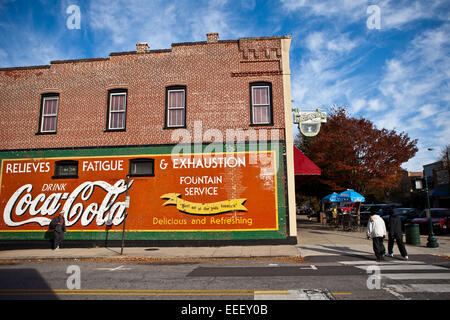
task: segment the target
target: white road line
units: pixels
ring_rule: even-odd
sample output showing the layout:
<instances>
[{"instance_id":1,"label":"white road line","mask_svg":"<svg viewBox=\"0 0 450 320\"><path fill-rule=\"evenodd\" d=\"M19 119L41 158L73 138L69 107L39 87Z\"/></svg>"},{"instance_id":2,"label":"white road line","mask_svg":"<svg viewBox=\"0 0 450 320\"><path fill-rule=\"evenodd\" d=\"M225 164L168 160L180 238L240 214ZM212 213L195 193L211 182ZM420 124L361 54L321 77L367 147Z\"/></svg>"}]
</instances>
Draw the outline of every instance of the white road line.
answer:
<instances>
[{"instance_id":1,"label":"white road line","mask_svg":"<svg viewBox=\"0 0 450 320\"><path fill-rule=\"evenodd\" d=\"M393 295L399 299L400 300L411 300L411 298L408 298L399 293L394 289L389 286L385 287L383 287L384 290L389 293Z\"/></svg>"},{"instance_id":2,"label":"white road line","mask_svg":"<svg viewBox=\"0 0 450 320\"><path fill-rule=\"evenodd\" d=\"M299 269L310 270L318 270L318 269L315 265L311 265L308 267L302 267Z\"/></svg>"},{"instance_id":3,"label":"white road line","mask_svg":"<svg viewBox=\"0 0 450 320\"><path fill-rule=\"evenodd\" d=\"M381 271L386 270L406 270L404 271L413 270L448 270L450 273L450 269L443 267L439 266L422 264L423 265L376 265ZM355 267L360 269L367 270L370 266L355 266Z\"/></svg>"},{"instance_id":4,"label":"white road line","mask_svg":"<svg viewBox=\"0 0 450 320\"><path fill-rule=\"evenodd\" d=\"M394 280L409 280L428 279L435 279L450 280L450 273L398 273L386 274L382 273L381 275L382 277Z\"/></svg>"},{"instance_id":5,"label":"white road line","mask_svg":"<svg viewBox=\"0 0 450 320\"><path fill-rule=\"evenodd\" d=\"M401 293L427 292L432 293L446 293L450 292L450 284L409 284L407 285L387 285L386 287Z\"/></svg>"},{"instance_id":6,"label":"white road line","mask_svg":"<svg viewBox=\"0 0 450 320\"><path fill-rule=\"evenodd\" d=\"M125 268L122 266L118 266L120 267L112 268L96 268L96 270L106 270L111 271L126 270L131 270L131 268Z\"/></svg>"},{"instance_id":7,"label":"white road line","mask_svg":"<svg viewBox=\"0 0 450 320\"><path fill-rule=\"evenodd\" d=\"M302 289L298 290L289 290L267 291L254 291L254 300L332 300L333 298L331 294L325 290L317 289Z\"/></svg>"},{"instance_id":8,"label":"white road line","mask_svg":"<svg viewBox=\"0 0 450 320\"><path fill-rule=\"evenodd\" d=\"M384 260L381 262L377 262L374 260L360 260L356 261L339 261L339 263L346 265L383 265L388 264L386 265L401 264L424 264L426 263L418 261L400 260L391 261L389 260Z\"/></svg>"}]
</instances>

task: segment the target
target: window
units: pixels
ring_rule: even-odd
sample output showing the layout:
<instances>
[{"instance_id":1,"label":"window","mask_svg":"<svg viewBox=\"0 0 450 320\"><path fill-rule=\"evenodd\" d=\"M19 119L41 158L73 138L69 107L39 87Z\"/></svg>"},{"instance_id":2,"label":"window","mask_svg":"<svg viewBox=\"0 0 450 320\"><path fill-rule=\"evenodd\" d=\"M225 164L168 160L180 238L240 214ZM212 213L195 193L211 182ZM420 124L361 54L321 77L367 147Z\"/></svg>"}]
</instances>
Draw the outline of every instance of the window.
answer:
<instances>
[{"instance_id":1,"label":"window","mask_svg":"<svg viewBox=\"0 0 450 320\"><path fill-rule=\"evenodd\" d=\"M41 110L40 114L41 114L40 120L39 129L38 133L48 134L49 133L56 133L57 123L57 118L59 99L59 94L43 94L41 98Z\"/></svg>"},{"instance_id":2,"label":"window","mask_svg":"<svg viewBox=\"0 0 450 320\"><path fill-rule=\"evenodd\" d=\"M107 131L124 131L126 128L126 119L127 97L127 90L123 89L117 89L113 90L108 90L108 106L107 127Z\"/></svg>"},{"instance_id":3,"label":"window","mask_svg":"<svg viewBox=\"0 0 450 320\"><path fill-rule=\"evenodd\" d=\"M254 125L273 125L272 114L272 88L270 83L260 82L262 83L254 83L250 84L250 100L251 106L250 110L251 124Z\"/></svg>"},{"instance_id":4,"label":"window","mask_svg":"<svg viewBox=\"0 0 450 320\"><path fill-rule=\"evenodd\" d=\"M154 161L155 160L151 159L139 158L141 159L134 159L130 160L129 169L129 175L133 177L154 176Z\"/></svg>"},{"instance_id":5,"label":"window","mask_svg":"<svg viewBox=\"0 0 450 320\"><path fill-rule=\"evenodd\" d=\"M55 164L55 170L53 178L78 178L78 163L77 161L67 160L63 160L61 161L56 161Z\"/></svg>"},{"instance_id":6,"label":"window","mask_svg":"<svg viewBox=\"0 0 450 320\"><path fill-rule=\"evenodd\" d=\"M171 128L186 127L186 87L184 86L166 87L166 128Z\"/></svg>"}]
</instances>

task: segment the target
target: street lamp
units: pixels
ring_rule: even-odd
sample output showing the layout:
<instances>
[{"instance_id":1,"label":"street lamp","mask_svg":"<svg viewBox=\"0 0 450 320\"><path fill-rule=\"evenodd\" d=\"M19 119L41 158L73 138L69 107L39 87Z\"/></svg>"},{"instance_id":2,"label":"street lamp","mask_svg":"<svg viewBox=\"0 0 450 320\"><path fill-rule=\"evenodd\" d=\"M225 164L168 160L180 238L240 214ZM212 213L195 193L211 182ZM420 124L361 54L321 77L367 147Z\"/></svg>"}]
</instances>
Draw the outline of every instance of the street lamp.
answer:
<instances>
[{"instance_id":1,"label":"street lamp","mask_svg":"<svg viewBox=\"0 0 450 320\"><path fill-rule=\"evenodd\" d=\"M431 214L430 209L429 191L428 187L427 178L425 175L425 184L427 199L427 215L429 222L429 234L428 238L427 247L434 248L438 247L439 245L435 236L433 232L433 227Z\"/></svg>"},{"instance_id":2,"label":"street lamp","mask_svg":"<svg viewBox=\"0 0 450 320\"><path fill-rule=\"evenodd\" d=\"M434 248L439 247L439 243L438 243L433 231L433 226L430 208L429 191L428 186L427 177L428 176L424 175L426 193L427 201L427 216L429 223L429 235L427 239L428 241L426 246L430 248ZM428 152L429 151L435 150L432 148L428 148ZM416 182L416 188L418 185L416 180Z\"/></svg>"}]
</instances>

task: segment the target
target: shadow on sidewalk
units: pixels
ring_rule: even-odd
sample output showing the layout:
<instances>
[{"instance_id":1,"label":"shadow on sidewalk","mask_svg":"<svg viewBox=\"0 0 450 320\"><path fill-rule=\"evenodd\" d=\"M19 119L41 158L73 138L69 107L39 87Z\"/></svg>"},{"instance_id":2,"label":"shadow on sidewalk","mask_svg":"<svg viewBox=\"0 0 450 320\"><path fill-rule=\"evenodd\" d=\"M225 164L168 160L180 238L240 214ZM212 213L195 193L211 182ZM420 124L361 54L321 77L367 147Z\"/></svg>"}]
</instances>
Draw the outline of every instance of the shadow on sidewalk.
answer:
<instances>
[{"instance_id":1,"label":"shadow on sidewalk","mask_svg":"<svg viewBox=\"0 0 450 320\"><path fill-rule=\"evenodd\" d=\"M355 258L362 259L373 260L372 254L369 252L357 250L353 249L349 247L337 246L329 246L319 245L323 248L314 247L314 248L306 246L303 247L304 250L314 251L325 254L330 254L342 256Z\"/></svg>"},{"instance_id":2,"label":"shadow on sidewalk","mask_svg":"<svg viewBox=\"0 0 450 320\"><path fill-rule=\"evenodd\" d=\"M363 232L363 228L360 228L356 231L345 231L341 228L336 228L329 225L321 224L315 218L310 222L306 216L297 216L299 239L299 247L304 250L313 251L327 255L336 255L361 259L373 260L372 251L363 251L353 248L351 244L361 244L365 239L365 232ZM324 235L322 244L320 236L308 237L309 234ZM335 236L336 245L330 245L330 240ZM344 241L343 245L338 242Z\"/></svg>"}]
</instances>

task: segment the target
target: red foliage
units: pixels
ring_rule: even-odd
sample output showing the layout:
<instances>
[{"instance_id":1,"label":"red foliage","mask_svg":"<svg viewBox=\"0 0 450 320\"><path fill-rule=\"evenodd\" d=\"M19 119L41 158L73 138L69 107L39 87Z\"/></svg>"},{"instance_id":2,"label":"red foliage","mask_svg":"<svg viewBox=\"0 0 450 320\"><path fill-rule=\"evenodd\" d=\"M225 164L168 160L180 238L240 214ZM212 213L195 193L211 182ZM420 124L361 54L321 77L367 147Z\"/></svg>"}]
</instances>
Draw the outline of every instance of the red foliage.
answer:
<instances>
[{"instance_id":1,"label":"red foliage","mask_svg":"<svg viewBox=\"0 0 450 320\"><path fill-rule=\"evenodd\" d=\"M417 140L411 140L405 132L397 133L393 130L379 129L370 121L363 118L350 117L344 108L336 108L328 115L327 123L322 125L320 132L317 136L309 139L302 138L301 149L312 161L321 168L322 172L320 183L327 185L329 189L338 191L351 188L363 194L369 189L385 189L397 186L399 173L401 169L400 165L414 156L417 151Z\"/></svg>"}]
</instances>

